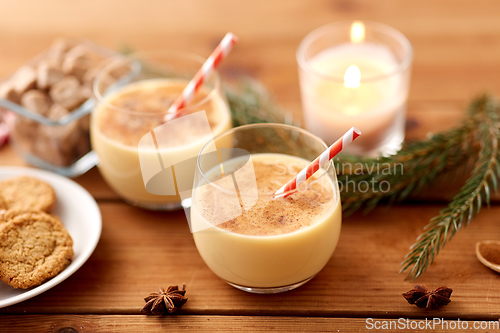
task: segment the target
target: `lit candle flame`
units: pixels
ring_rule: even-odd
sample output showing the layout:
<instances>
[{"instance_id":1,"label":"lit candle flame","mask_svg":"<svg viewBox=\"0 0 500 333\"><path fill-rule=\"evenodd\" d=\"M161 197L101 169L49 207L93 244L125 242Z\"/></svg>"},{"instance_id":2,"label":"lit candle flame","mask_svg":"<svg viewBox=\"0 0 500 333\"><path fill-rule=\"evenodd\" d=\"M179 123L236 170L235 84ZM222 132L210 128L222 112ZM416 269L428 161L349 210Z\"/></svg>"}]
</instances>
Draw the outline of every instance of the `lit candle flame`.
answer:
<instances>
[{"instance_id":1,"label":"lit candle flame","mask_svg":"<svg viewBox=\"0 0 500 333\"><path fill-rule=\"evenodd\" d=\"M364 41L365 39L365 27L363 23L358 21L356 21L352 23L351 27L351 31L350 35L352 44L353 43L359 43Z\"/></svg>"},{"instance_id":2,"label":"lit candle flame","mask_svg":"<svg viewBox=\"0 0 500 333\"><path fill-rule=\"evenodd\" d=\"M349 66L345 73L344 78L344 83L345 87L351 88L355 88L359 87L360 83L361 76L360 71L358 67L354 65L350 65L352 66Z\"/></svg>"}]
</instances>

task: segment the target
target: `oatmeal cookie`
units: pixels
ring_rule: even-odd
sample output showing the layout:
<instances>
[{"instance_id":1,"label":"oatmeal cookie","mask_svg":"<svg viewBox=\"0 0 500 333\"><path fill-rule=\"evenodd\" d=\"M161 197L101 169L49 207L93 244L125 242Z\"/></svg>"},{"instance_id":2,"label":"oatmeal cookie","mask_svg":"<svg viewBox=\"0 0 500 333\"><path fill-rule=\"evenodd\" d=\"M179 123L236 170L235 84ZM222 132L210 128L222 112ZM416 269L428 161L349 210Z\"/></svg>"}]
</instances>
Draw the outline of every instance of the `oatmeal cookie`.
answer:
<instances>
[{"instance_id":1,"label":"oatmeal cookie","mask_svg":"<svg viewBox=\"0 0 500 333\"><path fill-rule=\"evenodd\" d=\"M44 211L49 213L54 205L56 200L55 192L50 185L36 178L25 176L18 176L20 177L10 178L0 182L0 191L9 209L15 208L24 209L31 209Z\"/></svg>"},{"instance_id":2,"label":"oatmeal cookie","mask_svg":"<svg viewBox=\"0 0 500 333\"><path fill-rule=\"evenodd\" d=\"M0 194L0 214L4 211L8 209L7 204L7 203L3 197L1 193Z\"/></svg>"},{"instance_id":3,"label":"oatmeal cookie","mask_svg":"<svg viewBox=\"0 0 500 333\"><path fill-rule=\"evenodd\" d=\"M26 289L38 285L60 273L71 263L73 256L73 242L71 237L60 221L56 218L43 212L37 213L27 213L16 216L8 222L0 224L0 279L15 288Z\"/></svg>"},{"instance_id":4,"label":"oatmeal cookie","mask_svg":"<svg viewBox=\"0 0 500 333\"><path fill-rule=\"evenodd\" d=\"M11 208L13 209L0 209L0 224L3 223L8 222L17 216L28 213L43 213L42 211L33 209L15 208Z\"/></svg>"}]
</instances>

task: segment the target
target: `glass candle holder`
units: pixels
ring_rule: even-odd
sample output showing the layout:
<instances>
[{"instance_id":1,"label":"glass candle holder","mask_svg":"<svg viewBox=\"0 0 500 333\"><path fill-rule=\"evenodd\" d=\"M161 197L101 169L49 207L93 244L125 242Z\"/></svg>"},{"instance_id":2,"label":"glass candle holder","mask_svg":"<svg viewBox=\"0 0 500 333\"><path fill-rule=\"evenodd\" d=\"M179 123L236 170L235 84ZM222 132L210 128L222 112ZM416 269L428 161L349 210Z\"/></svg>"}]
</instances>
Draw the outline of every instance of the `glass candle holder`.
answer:
<instances>
[{"instance_id":1,"label":"glass candle holder","mask_svg":"<svg viewBox=\"0 0 500 333\"><path fill-rule=\"evenodd\" d=\"M364 135L350 146L345 150L353 154L369 156L385 155L395 153L400 148L405 136L406 101L408 96L410 75L413 53L411 45L405 36L395 29L379 23L354 21L328 24L313 31L303 39L297 51L297 59L299 71L301 94L306 129L321 137L327 144L331 144L352 126L358 127Z\"/></svg>"}]
</instances>

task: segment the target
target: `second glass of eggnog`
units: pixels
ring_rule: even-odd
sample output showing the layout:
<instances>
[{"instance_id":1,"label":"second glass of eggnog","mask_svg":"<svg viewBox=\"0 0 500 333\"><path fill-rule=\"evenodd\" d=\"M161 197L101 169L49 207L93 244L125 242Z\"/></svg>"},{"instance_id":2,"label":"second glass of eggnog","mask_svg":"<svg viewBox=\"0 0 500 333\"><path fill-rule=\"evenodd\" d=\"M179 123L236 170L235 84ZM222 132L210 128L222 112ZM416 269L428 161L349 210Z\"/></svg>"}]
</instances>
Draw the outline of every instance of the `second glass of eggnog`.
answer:
<instances>
[{"instance_id":1,"label":"second glass of eggnog","mask_svg":"<svg viewBox=\"0 0 500 333\"><path fill-rule=\"evenodd\" d=\"M171 210L181 208L181 198L173 181L170 185L171 189L163 188L152 191L148 188L141 172L141 163L161 164L163 168L175 170L176 164L192 159L194 165L198 154L204 144L215 136L231 128L232 124L228 105L221 91L219 75L215 73L198 89L192 101L183 109L179 110L183 116L205 111L204 121L200 122L200 117L183 117L179 126L171 126L161 132L161 139L158 135L158 130L166 124L165 115L174 101L178 97L204 61L202 57L186 52L169 51L161 52L143 53L117 59L111 63L98 74L94 83L94 92L97 98L91 121L91 139L92 147L99 157L98 167L105 181L126 201L137 206L154 210ZM156 131L155 147L139 150L138 145L144 137L150 136ZM122 79L112 86L108 85L108 77L116 71L123 73Z\"/></svg>"},{"instance_id":2,"label":"second glass of eggnog","mask_svg":"<svg viewBox=\"0 0 500 333\"><path fill-rule=\"evenodd\" d=\"M338 242L341 226L341 206L338 185L333 163L329 163L316 172L310 179L287 197L275 197L274 193L328 147L322 140L302 129L282 124L257 124L243 126L230 130L214 138L201 151L198 161L192 200L190 226L198 251L210 269L217 275L231 285L245 291L257 293L273 293L292 290L312 279L329 261Z\"/></svg>"}]
</instances>

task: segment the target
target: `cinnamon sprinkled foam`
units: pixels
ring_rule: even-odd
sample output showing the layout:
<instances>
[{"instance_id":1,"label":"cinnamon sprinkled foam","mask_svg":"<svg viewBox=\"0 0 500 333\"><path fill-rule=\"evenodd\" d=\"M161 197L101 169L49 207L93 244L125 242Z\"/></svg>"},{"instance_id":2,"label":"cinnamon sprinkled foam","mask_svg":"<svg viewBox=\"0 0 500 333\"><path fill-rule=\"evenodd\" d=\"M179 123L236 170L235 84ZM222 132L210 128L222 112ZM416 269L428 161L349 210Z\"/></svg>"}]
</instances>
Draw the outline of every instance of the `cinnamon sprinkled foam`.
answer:
<instances>
[{"instance_id":1,"label":"cinnamon sprinkled foam","mask_svg":"<svg viewBox=\"0 0 500 333\"><path fill-rule=\"evenodd\" d=\"M281 154L254 154L252 159L258 190L258 199L256 204L241 215L226 222L218 224L212 221L219 221L222 215L231 216L232 212L236 207L226 204L225 196L230 196L207 186L200 191L200 195L197 199L197 208L208 221L220 228L228 231L245 235L258 236L265 236L280 235L294 232L312 225L322 220L334 209L338 202L337 194L334 193L332 181L327 175L320 177L323 172L319 172L300 187L300 190L287 198L273 198L273 193L307 165L309 161L299 158ZM237 185L241 191L240 200L245 201L245 197L243 189L251 185L252 174L248 171L248 175L240 175L238 179L243 179ZM224 170L230 169L231 161L224 164ZM235 170L236 161L232 166Z\"/></svg>"},{"instance_id":2,"label":"cinnamon sprinkled foam","mask_svg":"<svg viewBox=\"0 0 500 333\"><path fill-rule=\"evenodd\" d=\"M182 91L188 81L177 79L151 79L136 82L131 84L106 98L108 105L101 104L96 110L95 115L99 131L111 140L119 142L127 146L136 147L142 136L164 123L163 117L175 99ZM189 112L195 112L205 110L212 130L219 123L218 119L225 118L221 113L219 108L212 104L217 102L212 99L200 104L211 93L206 89L200 88L189 105L197 105ZM188 128L180 128L169 133L167 143L171 143L173 147L189 143L196 139L197 128L204 125L193 123ZM143 113L141 117L136 116Z\"/></svg>"}]
</instances>

